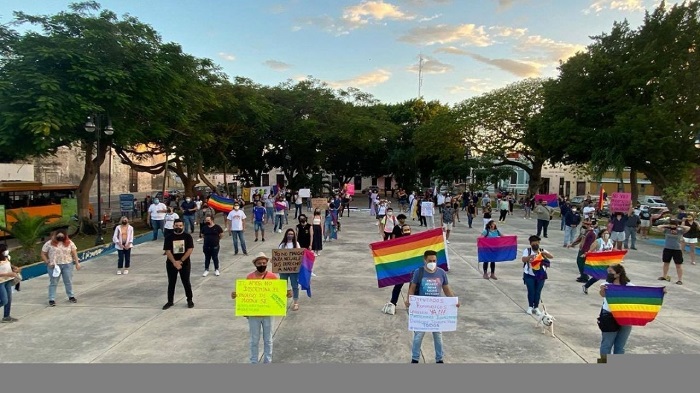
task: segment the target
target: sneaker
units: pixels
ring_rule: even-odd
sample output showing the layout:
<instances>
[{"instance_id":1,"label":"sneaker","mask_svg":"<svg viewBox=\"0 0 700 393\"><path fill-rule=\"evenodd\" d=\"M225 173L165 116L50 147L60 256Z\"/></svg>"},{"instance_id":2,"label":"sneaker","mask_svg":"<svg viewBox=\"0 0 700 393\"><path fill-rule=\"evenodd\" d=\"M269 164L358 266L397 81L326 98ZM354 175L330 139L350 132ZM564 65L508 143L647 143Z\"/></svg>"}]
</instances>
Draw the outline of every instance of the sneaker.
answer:
<instances>
[{"instance_id":1,"label":"sneaker","mask_svg":"<svg viewBox=\"0 0 700 393\"><path fill-rule=\"evenodd\" d=\"M220 272L217 268L217 270L215 270L215 276L220 276Z\"/></svg>"},{"instance_id":2,"label":"sneaker","mask_svg":"<svg viewBox=\"0 0 700 393\"><path fill-rule=\"evenodd\" d=\"M169 302L165 304L162 308L164 310L166 310L173 306L173 303Z\"/></svg>"},{"instance_id":3,"label":"sneaker","mask_svg":"<svg viewBox=\"0 0 700 393\"><path fill-rule=\"evenodd\" d=\"M637 250L637 248L633 246L633 247L630 248L633 250Z\"/></svg>"},{"instance_id":4,"label":"sneaker","mask_svg":"<svg viewBox=\"0 0 700 393\"><path fill-rule=\"evenodd\" d=\"M188 300L187 305L188 303L188 308L193 308L194 306L194 304L192 300Z\"/></svg>"},{"instance_id":5,"label":"sneaker","mask_svg":"<svg viewBox=\"0 0 700 393\"><path fill-rule=\"evenodd\" d=\"M533 307L528 307L527 311L526 312L527 314L532 315L533 311Z\"/></svg>"},{"instance_id":6,"label":"sneaker","mask_svg":"<svg viewBox=\"0 0 700 393\"><path fill-rule=\"evenodd\" d=\"M126 275L130 272L128 270L124 270L123 273L125 275Z\"/></svg>"},{"instance_id":7,"label":"sneaker","mask_svg":"<svg viewBox=\"0 0 700 393\"><path fill-rule=\"evenodd\" d=\"M122 271L121 270L117 270L116 274L118 275L122 275Z\"/></svg>"},{"instance_id":8,"label":"sneaker","mask_svg":"<svg viewBox=\"0 0 700 393\"><path fill-rule=\"evenodd\" d=\"M262 238L262 242L265 242L265 240L266 239Z\"/></svg>"},{"instance_id":9,"label":"sneaker","mask_svg":"<svg viewBox=\"0 0 700 393\"><path fill-rule=\"evenodd\" d=\"M0 321L3 323L10 323L17 322L18 320L18 319L10 317L5 317Z\"/></svg>"},{"instance_id":10,"label":"sneaker","mask_svg":"<svg viewBox=\"0 0 700 393\"><path fill-rule=\"evenodd\" d=\"M494 280L498 280L499 279L495 276L496 275L492 273L490 276L490 278Z\"/></svg>"},{"instance_id":11,"label":"sneaker","mask_svg":"<svg viewBox=\"0 0 700 393\"><path fill-rule=\"evenodd\" d=\"M541 316L542 314L542 312L538 309L540 308L534 308L533 312L534 310L534 312L537 316Z\"/></svg>"},{"instance_id":12,"label":"sneaker","mask_svg":"<svg viewBox=\"0 0 700 393\"><path fill-rule=\"evenodd\" d=\"M257 242L259 240L256 238L255 237L254 242Z\"/></svg>"},{"instance_id":13,"label":"sneaker","mask_svg":"<svg viewBox=\"0 0 700 393\"><path fill-rule=\"evenodd\" d=\"M445 243L450 244L450 241L448 240L445 241L447 242Z\"/></svg>"},{"instance_id":14,"label":"sneaker","mask_svg":"<svg viewBox=\"0 0 700 393\"><path fill-rule=\"evenodd\" d=\"M670 276L665 276L667 277L660 277L657 279L661 281L662 280L663 280L671 282L670 281Z\"/></svg>"},{"instance_id":15,"label":"sneaker","mask_svg":"<svg viewBox=\"0 0 700 393\"><path fill-rule=\"evenodd\" d=\"M588 293L588 288L587 290L585 283L582 287L582 292L587 295Z\"/></svg>"},{"instance_id":16,"label":"sneaker","mask_svg":"<svg viewBox=\"0 0 700 393\"><path fill-rule=\"evenodd\" d=\"M54 307L56 306L56 302L53 300L51 300L48 302L49 306Z\"/></svg>"},{"instance_id":17,"label":"sneaker","mask_svg":"<svg viewBox=\"0 0 700 393\"><path fill-rule=\"evenodd\" d=\"M486 273L484 273L483 276L484 279L489 279L489 275Z\"/></svg>"},{"instance_id":18,"label":"sneaker","mask_svg":"<svg viewBox=\"0 0 700 393\"><path fill-rule=\"evenodd\" d=\"M436 361L436 364L444 364L444 361L442 360L438 360L440 361Z\"/></svg>"},{"instance_id":19,"label":"sneaker","mask_svg":"<svg viewBox=\"0 0 700 393\"><path fill-rule=\"evenodd\" d=\"M209 275L209 271L207 270L205 270L202 275L204 277L208 276Z\"/></svg>"},{"instance_id":20,"label":"sneaker","mask_svg":"<svg viewBox=\"0 0 700 393\"><path fill-rule=\"evenodd\" d=\"M69 300L72 303L77 303L77 299L74 297L70 297Z\"/></svg>"},{"instance_id":21,"label":"sneaker","mask_svg":"<svg viewBox=\"0 0 700 393\"><path fill-rule=\"evenodd\" d=\"M312 272L311 275L313 277L317 277L317 275L316 274Z\"/></svg>"},{"instance_id":22,"label":"sneaker","mask_svg":"<svg viewBox=\"0 0 700 393\"><path fill-rule=\"evenodd\" d=\"M420 362L419 361L414 359L412 359L411 362L412 364L416 364Z\"/></svg>"},{"instance_id":23,"label":"sneaker","mask_svg":"<svg viewBox=\"0 0 700 393\"><path fill-rule=\"evenodd\" d=\"M197 242L200 242L204 239L200 238L199 238L198 237Z\"/></svg>"},{"instance_id":24,"label":"sneaker","mask_svg":"<svg viewBox=\"0 0 700 393\"><path fill-rule=\"evenodd\" d=\"M395 305L391 303L387 303L383 308L382 311L386 314L391 315L395 315Z\"/></svg>"}]
</instances>

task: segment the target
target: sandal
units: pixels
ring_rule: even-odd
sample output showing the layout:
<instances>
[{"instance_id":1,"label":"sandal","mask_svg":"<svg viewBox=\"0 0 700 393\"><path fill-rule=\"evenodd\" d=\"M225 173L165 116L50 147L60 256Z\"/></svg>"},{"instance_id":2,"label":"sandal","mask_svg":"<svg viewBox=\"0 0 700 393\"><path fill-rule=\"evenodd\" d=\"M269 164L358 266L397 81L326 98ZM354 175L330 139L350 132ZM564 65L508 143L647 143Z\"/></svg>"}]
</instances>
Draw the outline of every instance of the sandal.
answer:
<instances>
[{"instance_id":1,"label":"sandal","mask_svg":"<svg viewBox=\"0 0 700 393\"><path fill-rule=\"evenodd\" d=\"M660 277L656 280L665 281L663 280L667 281L670 281L670 276L662 277L664 276Z\"/></svg>"},{"instance_id":2,"label":"sandal","mask_svg":"<svg viewBox=\"0 0 700 393\"><path fill-rule=\"evenodd\" d=\"M292 308L292 311L297 311L299 310L299 306L298 304L294 304Z\"/></svg>"},{"instance_id":3,"label":"sandal","mask_svg":"<svg viewBox=\"0 0 700 393\"><path fill-rule=\"evenodd\" d=\"M676 284L681 285L683 284L682 281L680 281L680 280L676 282Z\"/></svg>"}]
</instances>

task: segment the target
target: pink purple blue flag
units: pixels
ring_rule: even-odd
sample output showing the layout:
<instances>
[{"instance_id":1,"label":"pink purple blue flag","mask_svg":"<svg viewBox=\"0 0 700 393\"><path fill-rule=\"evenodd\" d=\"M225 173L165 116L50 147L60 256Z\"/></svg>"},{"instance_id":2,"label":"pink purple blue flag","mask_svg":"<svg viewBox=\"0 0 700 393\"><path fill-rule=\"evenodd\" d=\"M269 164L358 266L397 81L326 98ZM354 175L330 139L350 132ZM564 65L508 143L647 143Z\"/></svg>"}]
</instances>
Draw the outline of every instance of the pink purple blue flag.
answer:
<instances>
[{"instance_id":1,"label":"pink purple blue flag","mask_svg":"<svg viewBox=\"0 0 700 393\"><path fill-rule=\"evenodd\" d=\"M308 297L311 297L311 280L314 262L315 262L315 256L313 252L309 250L305 250L302 259L302 261L299 272L298 281L302 289L302 290L306 290Z\"/></svg>"}]
</instances>

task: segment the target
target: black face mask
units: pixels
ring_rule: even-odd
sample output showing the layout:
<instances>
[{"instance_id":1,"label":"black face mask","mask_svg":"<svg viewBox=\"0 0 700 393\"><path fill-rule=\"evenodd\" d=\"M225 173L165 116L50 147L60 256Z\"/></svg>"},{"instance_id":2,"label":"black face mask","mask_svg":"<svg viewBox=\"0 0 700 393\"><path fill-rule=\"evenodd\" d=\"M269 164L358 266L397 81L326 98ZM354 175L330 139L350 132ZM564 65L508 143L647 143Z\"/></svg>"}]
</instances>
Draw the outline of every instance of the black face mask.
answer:
<instances>
[{"instance_id":1,"label":"black face mask","mask_svg":"<svg viewBox=\"0 0 700 393\"><path fill-rule=\"evenodd\" d=\"M539 245L537 244L533 245L531 245L531 249L534 251L538 251L539 249Z\"/></svg>"},{"instance_id":2,"label":"black face mask","mask_svg":"<svg viewBox=\"0 0 700 393\"><path fill-rule=\"evenodd\" d=\"M262 273L266 271L267 266L256 266L257 271L260 273Z\"/></svg>"},{"instance_id":3,"label":"black face mask","mask_svg":"<svg viewBox=\"0 0 700 393\"><path fill-rule=\"evenodd\" d=\"M175 230L174 228L174 233L179 234L183 233L184 231L184 229L182 228L176 228Z\"/></svg>"},{"instance_id":4,"label":"black face mask","mask_svg":"<svg viewBox=\"0 0 700 393\"><path fill-rule=\"evenodd\" d=\"M127 221L122 221L121 223L122 225L126 225L127 223Z\"/></svg>"},{"instance_id":5,"label":"black face mask","mask_svg":"<svg viewBox=\"0 0 700 393\"><path fill-rule=\"evenodd\" d=\"M615 279L615 275L610 273L608 273L606 279L607 282L609 283L613 283Z\"/></svg>"},{"instance_id":6,"label":"black face mask","mask_svg":"<svg viewBox=\"0 0 700 393\"><path fill-rule=\"evenodd\" d=\"M212 226L213 224L213 222L209 222L205 224L208 226Z\"/></svg>"},{"instance_id":7,"label":"black face mask","mask_svg":"<svg viewBox=\"0 0 700 393\"><path fill-rule=\"evenodd\" d=\"M65 239L64 236L57 236L56 239L58 241L63 241Z\"/></svg>"}]
</instances>

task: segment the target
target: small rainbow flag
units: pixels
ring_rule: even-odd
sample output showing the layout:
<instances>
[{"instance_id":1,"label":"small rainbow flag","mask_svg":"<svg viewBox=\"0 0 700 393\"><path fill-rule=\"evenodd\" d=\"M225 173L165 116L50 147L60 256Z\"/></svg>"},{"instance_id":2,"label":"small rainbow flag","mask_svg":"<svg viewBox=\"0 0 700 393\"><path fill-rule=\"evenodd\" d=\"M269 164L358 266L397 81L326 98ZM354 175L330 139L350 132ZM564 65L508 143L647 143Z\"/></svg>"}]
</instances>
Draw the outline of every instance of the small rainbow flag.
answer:
<instances>
[{"instance_id":1,"label":"small rainbow flag","mask_svg":"<svg viewBox=\"0 0 700 393\"><path fill-rule=\"evenodd\" d=\"M234 200L232 199L225 198L216 194L212 194L209 198L207 203L209 207L210 207L216 211L225 213L229 213L233 208Z\"/></svg>"},{"instance_id":2,"label":"small rainbow flag","mask_svg":"<svg viewBox=\"0 0 700 393\"><path fill-rule=\"evenodd\" d=\"M304 254L302 258L302 261L299 272L298 281L302 289L303 290L307 291L308 297L311 297L311 287L310 289L312 273L315 260L315 256L313 252L309 250L304 250Z\"/></svg>"},{"instance_id":3,"label":"small rainbow flag","mask_svg":"<svg viewBox=\"0 0 700 393\"><path fill-rule=\"evenodd\" d=\"M627 250L611 250L613 251L595 252L590 252L586 253L585 260L584 273L596 279L603 280L607 278L607 268L611 265L623 262L623 259L627 252Z\"/></svg>"},{"instance_id":4,"label":"small rainbow flag","mask_svg":"<svg viewBox=\"0 0 700 393\"><path fill-rule=\"evenodd\" d=\"M649 287L637 286L615 285L608 284L605 290L606 298L609 308L618 324L622 326L644 326L655 319L662 305L664 294L664 287Z\"/></svg>"},{"instance_id":5,"label":"small rainbow flag","mask_svg":"<svg viewBox=\"0 0 700 393\"><path fill-rule=\"evenodd\" d=\"M402 237L370 244L375 264L379 288L410 282L414 271L424 265L423 256L424 252L428 250L437 251L437 266L449 272L449 266L442 228L438 228Z\"/></svg>"},{"instance_id":6,"label":"small rainbow flag","mask_svg":"<svg viewBox=\"0 0 700 393\"><path fill-rule=\"evenodd\" d=\"M497 237L479 237L477 240L478 258L478 262L497 262L512 261L516 259L517 255L517 236L501 236Z\"/></svg>"}]
</instances>

